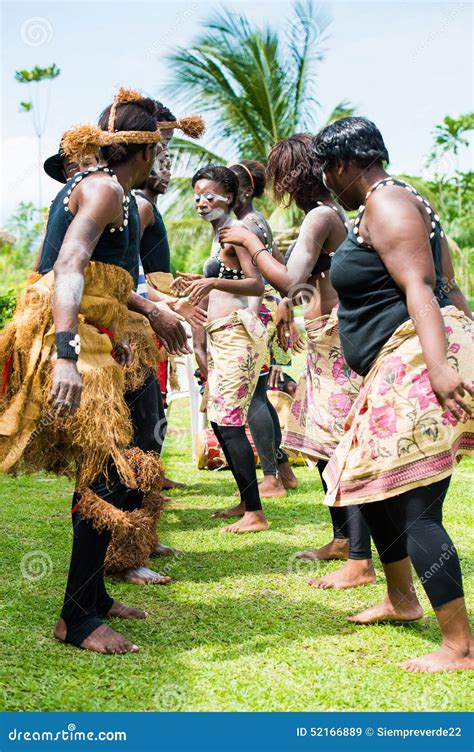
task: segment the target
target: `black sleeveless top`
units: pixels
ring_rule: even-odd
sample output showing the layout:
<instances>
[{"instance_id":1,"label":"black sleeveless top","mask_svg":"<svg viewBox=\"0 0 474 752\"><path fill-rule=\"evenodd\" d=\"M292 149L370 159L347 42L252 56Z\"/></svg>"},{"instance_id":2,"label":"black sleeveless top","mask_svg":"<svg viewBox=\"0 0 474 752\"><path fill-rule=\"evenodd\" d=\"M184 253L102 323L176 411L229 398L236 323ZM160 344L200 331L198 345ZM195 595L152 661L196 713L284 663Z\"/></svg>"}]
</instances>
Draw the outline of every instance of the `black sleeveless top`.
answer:
<instances>
[{"instance_id":1,"label":"black sleeveless top","mask_svg":"<svg viewBox=\"0 0 474 752\"><path fill-rule=\"evenodd\" d=\"M71 193L79 182L95 172L104 171L113 175L113 171L107 167L98 167L77 173L71 177L57 195L51 204L41 257L38 269L39 274L45 274L52 270L58 256L66 233L74 217L68 206ZM90 260L116 265L128 271L137 285L138 279L139 228L135 241L130 243L130 231L129 220L130 196L125 196L123 202L123 222L120 228L108 227L101 235Z\"/></svg>"},{"instance_id":2,"label":"black sleeveless top","mask_svg":"<svg viewBox=\"0 0 474 752\"><path fill-rule=\"evenodd\" d=\"M167 233L163 219L161 214L154 203L150 201L144 193L140 191L136 191L137 194L149 202L152 208L154 217L154 224L146 228L141 239L140 254L143 267L146 274L157 272L170 272L170 251Z\"/></svg>"},{"instance_id":3,"label":"black sleeveless top","mask_svg":"<svg viewBox=\"0 0 474 752\"><path fill-rule=\"evenodd\" d=\"M375 249L362 241L358 230L365 208L365 204L361 209L346 239L337 250L330 270L330 279L339 296L338 320L341 343L344 356L349 366L359 374L366 375L379 351L399 326L409 318L405 295L396 284ZM431 226L430 240L436 273L436 285L434 293L441 308L451 303L443 289L441 239L443 235L438 216L427 201L414 188L399 180L388 178L379 182L366 196L366 201L372 192L388 185L401 186L415 195L430 216Z\"/></svg>"},{"instance_id":4,"label":"black sleeveless top","mask_svg":"<svg viewBox=\"0 0 474 752\"><path fill-rule=\"evenodd\" d=\"M322 275L324 278L324 273L330 270L333 256L335 252L327 253L322 251L311 273L311 276L316 275ZM326 206L331 209L337 214L344 226L347 232L349 232L349 226L344 215L340 211L337 207L331 204L325 204L324 202L318 201L316 204L317 207Z\"/></svg>"}]
</instances>

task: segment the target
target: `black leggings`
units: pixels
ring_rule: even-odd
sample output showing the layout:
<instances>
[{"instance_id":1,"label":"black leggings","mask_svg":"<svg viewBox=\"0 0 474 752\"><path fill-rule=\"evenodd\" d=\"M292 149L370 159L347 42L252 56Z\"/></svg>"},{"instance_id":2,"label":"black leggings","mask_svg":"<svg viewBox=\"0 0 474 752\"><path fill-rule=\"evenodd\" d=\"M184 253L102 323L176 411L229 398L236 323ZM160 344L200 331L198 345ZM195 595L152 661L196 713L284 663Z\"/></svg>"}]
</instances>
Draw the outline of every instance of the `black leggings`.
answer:
<instances>
[{"instance_id":1,"label":"black leggings","mask_svg":"<svg viewBox=\"0 0 474 752\"><path fill-rule=\"evenodd\" d=\"M61 614L67 626L67 642L78 646L102 623L100 618L106 615L112 606L113 600L106 591L104 580L104 563L111 536L108 530L98 533L89 521L84 520L78 510L72 513L73 531L73 542L70 565L63 608ZM159 385L154 374L150 374L141 388L124 396L131 411L134 432L134 445L145 451L160 451L166 427ZM95 494L120 509L131 511L139 507L142 499L142 494L137 490L126 487L120 479L115 465L110 461L107 474L99 477L90 487ZM79 500L79 496L75 493L73 499L73 510Z\"/></svg>"},{"instance_id":2,"label":"black leggings","mask_svg":"<svg viewBox=\"0 0 474 752\"><path fill-rule=\"evenodd\" d=\"M259 493L256 473L254 453L245 432L245 426L224 426L211 422L213 430L222 448L227 461L239 489L241 500L245 505L246 511L258 511L262 509Z\"/></svg>"},{"instance_id":3,"label":"black leggings","mask_svg":"<svg viewBox=\"0 0 474 752\"><path fill-rule=\"evenodd\" d=\"M463 591L461 570L456 548L442 524L442 507L450 482L450 477L426 486L421 486L387 500L365 504L361 506L362 513L368 525L381 561L385 564L397 562L409 556L433 608L437 608L464 595Z\"/></svg>"},{"instance_id":4,"label":"black leggings","mask_svg":"<svg viewBox=\"0 0 474 752\"><path fill-rule=\"evenodd\" d=\"M358 504L348 507L329 507L333 528L333 537L337 539L349 539L349 559L356 560L366 560L372 558L371 541L369 529L361 513L361 508ZM327 465L327 461L321 460L317 463L324 491L327 492L327 486L322 476L323 471Z\"/></svg>"},{"instance_id":5,"label":"black leggings","mask_svg":"<svg viewBox=\"0 0 474 752\"><path fill-rule=\"evenodd\" d=\"M288 461L288 456L280 446L282 437L281 428L277 412L269 400L267 394L267 387L269 374L260 375L249 409L248 416L248 425L259 456L261 465L264 475L277 475L277 465L282 464Z\"/></svg>"}]
</instances>

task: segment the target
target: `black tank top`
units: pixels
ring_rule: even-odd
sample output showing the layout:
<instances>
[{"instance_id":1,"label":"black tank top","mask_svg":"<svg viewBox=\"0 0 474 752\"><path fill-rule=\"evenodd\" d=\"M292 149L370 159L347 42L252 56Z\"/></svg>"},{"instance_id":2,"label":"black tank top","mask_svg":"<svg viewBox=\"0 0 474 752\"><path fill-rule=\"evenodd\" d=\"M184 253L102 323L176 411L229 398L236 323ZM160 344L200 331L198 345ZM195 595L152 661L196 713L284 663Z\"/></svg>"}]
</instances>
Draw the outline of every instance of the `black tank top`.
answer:
<instances>
[{"instance_id":1,"label":"black tank top","mask_svg":"<svg viewBox=\"0 0 474 752\"><path fill-rule=\"evenodd\" d=\"M66 233L74 218L68 207L70 197L73 190L79 182L97 171L103 171L114 175L110 168L103 166L78 173L71 177L57 195L51 204L41 257L38 269L39 274L45 274L52 270L58 256ZM123 203L123 222L120 228L108 227L101 235L90 260L116 265L128 271L137 285L138 279L139 229L135 239L130 243L130 229L129 220L130 196L125 196Z\"/></svg>"},{"instance_id":2,"label":"black tank top","mask_svg":"<svg viewBox=\"0 0 474 752\"><path fill-rule=\"evenodd\" d=\"M361 209L346 239L337 250L330 270L330 279L339 296L338 320L341 343L345 359L350 367L363 376L368 372L379 351L399 326L409 318L405 295L395 283L375 249L364 242L359 236L359 227L365 208L365 204ZM431 225L430 241L436 273L436 284L434 293L441 308L451 303L443 289L441 239L443 235L438 216L427 201L414 188L403 182L392 178L388 178L379 182L366 196L366 201L372 192L389 185L401 186L415 195L421 203L430 217Z\"/></svg>"},{"instance_id":3,"label":"black tank top","mask_svg":"<svg viewBox=\"0 0 474 752\"><path fill-rule=\"evenodd\" d=\"M146 195L140 191L136 191L137 194L149 202L152 208L154 219L154 224L146 228L141 239L140 251L140 255L143 267L146 274L150 274L154 272L170 272L170 251L166 229L161 214L154 203L148 199Z\"/></svg>"},{"instance_id":4,"label":"black tank top","mask_svg":"<svg viewBox=\"0 0 474 752\"><path fill-rule=\"evenodd\" d=\"M322 275L324 278L324 273L330 270L333 256L335 252L327 253L322 251L311 273L311 276L316 275ZM336 206L319 201L316 204L317 207L326 206L334 211L340 219L344 226L347 232L349 232L349 226L345 217Z\"/></svg>"}]
</instances>

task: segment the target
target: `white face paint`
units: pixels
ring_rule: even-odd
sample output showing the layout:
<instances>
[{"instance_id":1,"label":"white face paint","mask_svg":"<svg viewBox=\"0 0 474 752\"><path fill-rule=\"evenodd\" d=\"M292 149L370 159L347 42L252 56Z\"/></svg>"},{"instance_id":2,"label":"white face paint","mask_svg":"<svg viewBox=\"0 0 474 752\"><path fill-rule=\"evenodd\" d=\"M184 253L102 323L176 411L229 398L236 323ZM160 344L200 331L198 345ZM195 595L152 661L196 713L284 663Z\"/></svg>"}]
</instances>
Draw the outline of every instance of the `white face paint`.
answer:
<instances>
[{"instance_id":1,"label":"white face paint","mask_svg":"<svg viewBox=\"0 0 474 752\"><path fill-rule=\"evenodd\" d=\"M220 218L225 213L224 209L220 208L216 208L204 213L198 212L201 218L208 222L216 220Z\"/></svg>"}]
</instances>

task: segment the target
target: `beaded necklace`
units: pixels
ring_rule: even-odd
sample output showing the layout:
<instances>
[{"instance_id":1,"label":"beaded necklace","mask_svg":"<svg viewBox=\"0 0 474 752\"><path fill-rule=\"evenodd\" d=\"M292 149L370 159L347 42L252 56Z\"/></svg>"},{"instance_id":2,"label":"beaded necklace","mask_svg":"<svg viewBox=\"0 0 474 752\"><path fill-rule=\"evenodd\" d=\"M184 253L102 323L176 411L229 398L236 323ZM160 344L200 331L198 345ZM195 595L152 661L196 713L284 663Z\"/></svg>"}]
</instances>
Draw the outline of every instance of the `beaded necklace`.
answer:
<instances>
[{"instance_id":1,"label":"beaded necklace","mask_svg":"<svg viewBox=\"0 0 474 752\"><path fill-rule=\"evenodd\" d=\"M111 177L118 182L118 179L112 169L106 166L96 166L82 172L78 173L74 176L74 180L67 192L67 194L63 200L65 212L70 212L69 207L69 202L72 191L81 180L88 175L95 172L104 172L110 174ZM124 195L122 202L123 212L123 221L121 226L117 228L113 227L108 228L109 232L113 233L117 231L122 232L128 224L130 199L130 195Z\"/></svg>"}]
</instances>

